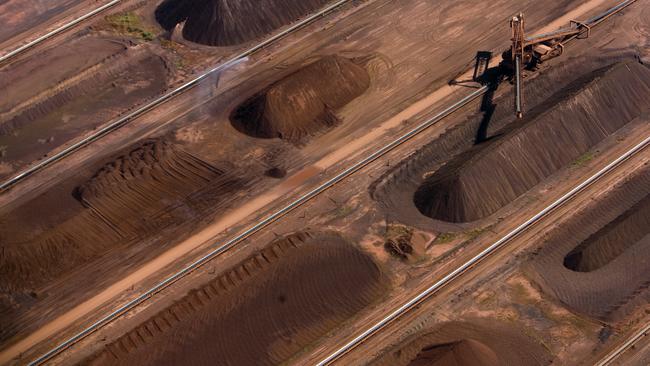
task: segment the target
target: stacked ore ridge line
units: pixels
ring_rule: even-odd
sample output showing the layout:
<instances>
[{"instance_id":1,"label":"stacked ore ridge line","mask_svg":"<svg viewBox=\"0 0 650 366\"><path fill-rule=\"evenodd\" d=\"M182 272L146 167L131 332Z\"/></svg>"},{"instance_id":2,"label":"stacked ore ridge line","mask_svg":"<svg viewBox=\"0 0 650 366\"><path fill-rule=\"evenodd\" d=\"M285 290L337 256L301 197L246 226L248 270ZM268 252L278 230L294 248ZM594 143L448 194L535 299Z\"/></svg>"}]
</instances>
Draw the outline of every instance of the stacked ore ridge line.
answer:
<instances>
[{"instance_id":1,"label":"stacked ore ridge line","mask_svg":"<svg viewBox=\"0 0 650 366\"><path fill-rule=\"evenodd\" d=\"M617 63L578 80L542 105L543 112L504 136L479 145L452 160L424 181L412 198L419 211L426 216L445 221L458 223L475 221L489 216L508 204L543 180L579 157L608 136L650 109L650 102L646 96L650 94L650 70L639 63ZM545 110L551 104L551 109Z\"/></svg>"},{"instance_id":2,"label":"stacked ore ridge line","mask_svg":"<svg viewBox=\"0 0 650 366\"><path fill-rule=\"evenodd\" d=\"M166 365L189 364L250 365L271 365L280 364L376 300L387 290L389 285L382 270L370 256L352 245L336 232L297 232L275 240L237 265L218 275L206 284L192 291L186 296L142 323L128 333L108 344L87 360L86 364L96 365L145 364Z\"/></svg>"},{"instance_id":3,"label":"stacked ore ridge line","mask_svg":"<svg viewBox=\"0 0 650 366\"><path fill-rule=\"evenodd\" d=\"M167 30L173 29L177 24L185 22L183 29L183 37L193 42L213 46L230 46L243 43L257 38L309 14L326 4L331 0L164 0L155 11L155 16L160 25Z\"/></svg>"},{"instance_id":4,"label":"stacked ore ridge line","mask_svg":"<svg viewBox=\"0 0 650 366\"><path fill-rule=\"evenodd\" d=\"M370 79L366 69L347 58L332 55L323 57L276 82L247 100L234 110L231 116L232 125L241 132L254 137L265 138L279 138L296 142L338 124L339 120L334 111L344 106L367 90L370 84Z\"/></svg>"}]
</instances>

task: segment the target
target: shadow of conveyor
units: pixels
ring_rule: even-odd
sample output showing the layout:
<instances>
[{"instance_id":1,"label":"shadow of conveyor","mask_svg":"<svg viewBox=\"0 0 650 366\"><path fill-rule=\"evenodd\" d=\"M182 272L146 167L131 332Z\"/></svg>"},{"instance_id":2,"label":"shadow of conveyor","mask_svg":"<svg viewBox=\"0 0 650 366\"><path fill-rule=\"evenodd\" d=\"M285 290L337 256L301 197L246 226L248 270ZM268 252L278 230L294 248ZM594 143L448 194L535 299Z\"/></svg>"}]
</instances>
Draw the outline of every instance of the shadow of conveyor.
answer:
<instances>
[{"instance_id":1,"label":"shadow of conveyor","mask_svg":"<svg viewBox=\"0 0 650 366\"><path fill-rule=\"evenodd\" d=\"M494 138L488 136L488 131L491 120L497 106L494 102L494 96L500 85L509 77L510 73L508 65L503 60L495 67L481 69L481 65L488 64L492 56L492 52L478 51L476 58L476 65L474 73L474 81L479 82L480 84L488 87L487 91L483 96L481 104L480 111L484 113L476 135L475 144L479 144Z\"/></svg>"},{"instance_id":2,"label":"shadow of conveyor","mask_svg":"<svg viewBox=\"0 0 650 366\"><path fill-rule=\"evenodd\" d=\"M509 80L512 72L508 62L502 61L497 66L489 67L493 54L489 51L478 51L476 55L472 78L467 80L459 80L456 78L449 82L450 85L464 86L474 88L478 88L477 83L488 88L487 92L483 96L480 109L483 114L483 116L475 137L475 145L479 144L487 141L497 136L488 136L488 132L490 123L497 106L493 101L496 92L502 82ZM506 52L503 56L503 60L507 60L510 58Z\"/></svg>"}]
</instances>

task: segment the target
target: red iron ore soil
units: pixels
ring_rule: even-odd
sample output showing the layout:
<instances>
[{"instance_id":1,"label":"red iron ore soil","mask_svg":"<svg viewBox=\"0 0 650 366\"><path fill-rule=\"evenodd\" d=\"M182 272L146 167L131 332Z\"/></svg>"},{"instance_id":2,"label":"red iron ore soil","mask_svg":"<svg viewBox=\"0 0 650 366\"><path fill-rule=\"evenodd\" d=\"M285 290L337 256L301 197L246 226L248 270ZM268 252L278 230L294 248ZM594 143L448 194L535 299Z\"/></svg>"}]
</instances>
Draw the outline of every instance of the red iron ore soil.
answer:
<instances>
[{"instance_id":1,"label":"red iron ore soil","mask_svg":"<svg viewBox=\"0 0 650 366\"><path fill-rule=\"evenodd\" d=\"M301 232L277 240L261 251L164 310L106 347L85 363L101 365L177 365L181 364L246 365L278 365L324 335L374 301L388 289L382 270L368 257L335 233L319 233Z\"/></svg>"}]
</instances>

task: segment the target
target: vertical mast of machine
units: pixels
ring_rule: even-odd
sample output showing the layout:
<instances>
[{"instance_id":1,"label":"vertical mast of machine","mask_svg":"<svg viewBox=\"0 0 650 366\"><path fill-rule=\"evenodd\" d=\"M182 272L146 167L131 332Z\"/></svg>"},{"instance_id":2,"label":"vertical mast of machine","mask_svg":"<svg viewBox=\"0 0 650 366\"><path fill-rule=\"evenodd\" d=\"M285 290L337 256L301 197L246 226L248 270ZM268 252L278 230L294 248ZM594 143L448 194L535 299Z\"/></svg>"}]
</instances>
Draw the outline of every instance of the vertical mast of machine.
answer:
<instances>
[{"instance_id":1,"label":"vertical mast of machine","mask_svg":"<svg viewBox=\"0 0 650 366\"><path fill-rule=\"evenodd\" d=\"M512 48L511 52L512 58L512 64L514 68L515 84L515 111L517 118L523 118L523 95L522 74L522 70L524 62L525 32L525 27L523 14L521 13L513 18L510 23L512 34Z\"/></svg>"}]
</instances>

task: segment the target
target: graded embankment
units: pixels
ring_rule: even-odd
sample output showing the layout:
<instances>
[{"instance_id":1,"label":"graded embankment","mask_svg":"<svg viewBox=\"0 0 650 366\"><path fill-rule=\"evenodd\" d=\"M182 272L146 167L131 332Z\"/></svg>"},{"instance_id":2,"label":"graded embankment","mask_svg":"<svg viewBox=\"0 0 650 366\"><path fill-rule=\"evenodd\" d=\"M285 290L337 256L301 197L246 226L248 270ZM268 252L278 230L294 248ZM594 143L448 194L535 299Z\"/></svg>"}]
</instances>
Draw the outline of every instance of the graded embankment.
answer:
<instances>
[{"instance_id":1,"label":"graded embankment","mask_svg":"<svg viewBox=\"0 0 650 366\"><path fill-rule=\"evenodd\" d=\"M611 192L575 215L567 222L550 233L542 243L531 262L532 271L537 274L539 284L549 294L576 311L606 321L618 321L641 305L646 304L650 299L650 267L647 262L650 252L650 166L646 166L639 171L634 172L621 184L612 188Z\"/></svg>"},{"instance_id":2,"label":"graded embankment","mask_svg":"<svg viewBox=\"0 0 650 366\"><path fill-rule=\"evenodd\" d=\"M447 323L437 326L430 332L411 337L373 362L373 366L470 366L525 365L545 365L549 363L548 357L539 344L530 339L519 330L509 324L483 319L477 319L472 321Z\"/></svg>"},{"instance_id":3,"label":"graded embankment","mask_svg":"<svg viewBox=\"0 0 650 366\"><path fill-rule=\"evenodd\" d=\"M154 316L106 347L86 362L90 364L113 365L177 365L181 364L232 365L273 365L280 364L324 335L374 301L387 290L384 275L373 259L345 241L337 233L315 233L301 232L279 239L233 268L220 275L204 286L189 293L186 297Z\"/></svg>"},{"instance_id":4,"label":"graded embankment","mask_svg":"<svg viewBox=\"0 0 650 366\"><path fill-rule=\"evenodd\" d=\"M628 62L616 64L583 77L557 93L543 105L534 107L540 112L529 111L529 118L504 136L479 145L449 162L425 180L414 194L413 201L423 215L439 220L458 223L475 221L491 215L548 177L577 159L598 143L646 111L650 108L650 70L639 63Z\"/></svg>"},{"instance_id":5,"label":"graded embankment","mask_svg":"<svg viewBox=\"0 0 650 366\"><path fill-rule=\"evenodd\" d=\"M247 100L231 113L231 122L236 129L250 136L262 138L279 138L291 141L299 141L333 126L340 122L334 111L344 106L363 93L370 85L369 75L364 68L349 59L337 56L326 56L293 72Z\"/></svg>"},{"instance_id":6,"label":"graded embankment","mask_svg":"<svg viewBox=\"0 0 650 366\"><path fill-rule=\"evenodd\" d=\"M256 39L315 11L331 0L164 0L155 11L155 18L164 29L171 30L178 24L184 22L183 29L183 38L198 43L213 46L230 46Z\"/></svg>"},{"instance_id":7,"label":"graded embankment","mask_svg":"<svg viewBox=\"0 0 650 366\"><path fill-rule=\"evenodd\" d=\"M0 256L0 291L9 292L36 289L54 278L87 263L111 248L126 247L149 234L162 230L176 223L192 219L195 215L190 204L191 195L206 187L213 188L225 194L232 191L229 180L221 170L169 143L159 140L152 140L143 143L105 165L93 178L75 188L71 194L76 198L55 196L41 197L7 214L0 226L0 236L2 240ZM43 219L39 213L55 210L60 214L49 221ZM211 196L217 196L217 192L211 192Z\"/></svg>"}]
</instances>

